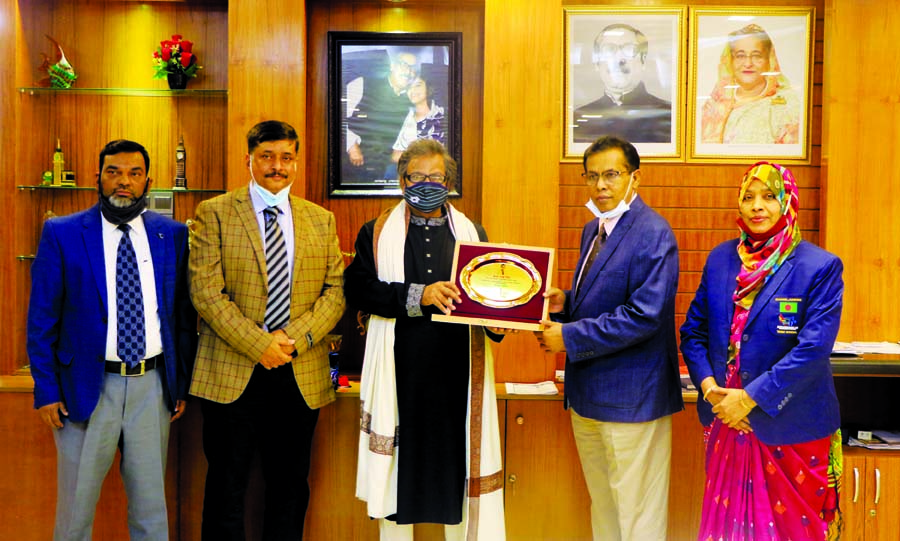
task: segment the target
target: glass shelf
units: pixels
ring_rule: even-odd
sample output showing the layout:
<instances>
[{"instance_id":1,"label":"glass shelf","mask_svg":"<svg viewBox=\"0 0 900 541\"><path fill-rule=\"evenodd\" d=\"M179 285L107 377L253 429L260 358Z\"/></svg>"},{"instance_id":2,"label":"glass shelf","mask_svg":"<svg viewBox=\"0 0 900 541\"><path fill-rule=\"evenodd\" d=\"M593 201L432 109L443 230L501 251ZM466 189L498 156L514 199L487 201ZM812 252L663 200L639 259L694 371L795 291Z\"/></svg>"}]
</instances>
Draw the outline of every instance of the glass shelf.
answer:
<instances>
[{"instance_id":1,"label":"glass shelf","mask_svg":"<svg viewBox=\"0 0 900 541\"><path fill-rule=\"evenodd\" d=\"M26 191L44 190L59 191L67 190L88 191L96 191L98 187L94 186L87 187L83 186L59 186L27 185L18 185L16 189ZM186 189L164 188L151 188L149 192L174 193L226 193L225 189Z\"/></svg>"},{"instance_id":2,"label":"glass shelf","mask_svg":"<svg viewBox=\"0 0 900 541\"><path fill-rule=\"evenodd\" d=\"M35 95L40 94L67 94L90 95L123 96L156 97L174 97L178 96L193 97L216 97L227 98L229 92L225 89L187 89L181 90L159 89L124 88L75 88L63 89L44 87L19 87L18 91L23 94Z\"/></svg>"}]
</instances>

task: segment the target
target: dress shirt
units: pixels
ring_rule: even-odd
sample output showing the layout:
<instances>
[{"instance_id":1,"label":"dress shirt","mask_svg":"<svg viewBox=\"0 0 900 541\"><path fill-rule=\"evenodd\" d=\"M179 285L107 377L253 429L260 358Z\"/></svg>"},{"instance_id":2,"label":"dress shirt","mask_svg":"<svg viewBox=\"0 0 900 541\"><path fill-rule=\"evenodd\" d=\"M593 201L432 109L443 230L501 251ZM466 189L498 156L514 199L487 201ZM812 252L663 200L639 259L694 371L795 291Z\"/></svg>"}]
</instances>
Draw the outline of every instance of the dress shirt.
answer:
<instances>
[{"instance_id":1,"label":"dress shirt","mask_svg":"<svg viewBox=\"0 0 900 541\"><path fill-rule=\"evenodd\" d=\"M132 228L129 234L137 258L144 306L146 342L145 358L149 359L163 352L162 340L153 262L143 218L139 216L126 223ZM107 296L107 310L106 359L120 361L117 352L117 338L116 267L118 245L124 233L115 225L102 216L102 229Z\"/></svg>"}]
</instances>

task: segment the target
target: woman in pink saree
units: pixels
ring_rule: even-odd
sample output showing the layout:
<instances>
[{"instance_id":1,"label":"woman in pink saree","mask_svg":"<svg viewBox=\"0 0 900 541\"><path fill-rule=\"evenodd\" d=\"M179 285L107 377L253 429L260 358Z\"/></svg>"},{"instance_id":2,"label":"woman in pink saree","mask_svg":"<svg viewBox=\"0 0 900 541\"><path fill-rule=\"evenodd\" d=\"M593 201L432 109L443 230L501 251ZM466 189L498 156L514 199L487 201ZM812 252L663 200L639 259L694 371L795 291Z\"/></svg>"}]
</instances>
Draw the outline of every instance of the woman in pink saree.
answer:
<instances>
[{"instance_id":1,"label":"woman in pink saree","mask_svg":"<svg viewBox=\"0 0 900 541\"><path fill-rule=\"evenodd\" d=\"M720 57L717 82L708 100L703 104L701 126L703 143L747 144L795 144L799 142L799 126L802 101L781 71L774 46L768 34L759 25L751 24L728 34L728 41Z\"/></svg>"},{"instance_id":2,"label":"woman in pink saree","mask_svg":"<svg viewBox=\"0 0 900 541\"><path fill-rule=\"evenodd\" d=\"M706 480L699 540L787 541L822 540L839 530L839 520L835 520L841 465L840 415L831 372L830 355L839 327L843 289L841 260L802 239L798 221L799 201L797 185L788 168L761 161L747 170L740 188L738 225L741 237L719 245L709 255L700 284L681 330L681 348L692 379L704 398L697 403L699 417L706 430Z\"/></svg>"}]
</instances>

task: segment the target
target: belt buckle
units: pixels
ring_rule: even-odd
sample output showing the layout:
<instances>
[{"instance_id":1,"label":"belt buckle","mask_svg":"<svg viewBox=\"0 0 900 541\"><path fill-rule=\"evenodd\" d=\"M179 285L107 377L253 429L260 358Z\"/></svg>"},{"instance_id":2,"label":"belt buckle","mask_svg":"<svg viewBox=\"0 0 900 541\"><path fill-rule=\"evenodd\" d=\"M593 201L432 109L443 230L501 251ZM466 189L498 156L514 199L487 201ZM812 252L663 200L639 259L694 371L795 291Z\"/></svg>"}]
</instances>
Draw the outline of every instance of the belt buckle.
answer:
<instances>
[{"instance_id":1,"label":"belt buckle","mask_svg":"<svg viewBox=\"0 0 900 541\"><path fill-rule=\"evenodd\" d=\"M141 360L138 365L140 369L138 373L130 374L127 373L128 365L124 362L121 363L120 371L120 375L124 377L132 377L141 376L145 374L145 360Z\"/></svg>"}]
</instances>

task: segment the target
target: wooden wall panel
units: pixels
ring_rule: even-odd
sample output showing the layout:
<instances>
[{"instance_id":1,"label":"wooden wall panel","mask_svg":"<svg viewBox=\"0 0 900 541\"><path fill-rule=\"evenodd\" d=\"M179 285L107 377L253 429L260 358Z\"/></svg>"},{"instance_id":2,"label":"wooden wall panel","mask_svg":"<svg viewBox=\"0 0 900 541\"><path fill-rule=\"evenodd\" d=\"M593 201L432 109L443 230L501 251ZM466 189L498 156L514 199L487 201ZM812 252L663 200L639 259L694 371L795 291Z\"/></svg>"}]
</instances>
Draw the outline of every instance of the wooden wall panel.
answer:
<instances>
[{"instance_id":1,"label":"wooden wall panel","mask_svg":"<svg viewBox=\"0 0 900 541\"><path fill-rule=\"evenodd\" d=\"M16 285L18 276L27 263L16 260L16 222L14 211L11 219L0 220L0 238L5 239L0 245L0 298L4 300L0 305L0 350L6 353L0 358L0 375L10 373L19 366L18 361L24 349L24 343L21 339L21 322L24 318ZM15 160L9 158L17 156L19 138L16 132L17 109L14 92L16 63L8 61L0 63L0 140L5 156L0 162L0 208L13 210L15 203L15 193L13 187L15 175ZM19 26L18 5L15 0L0 0L0 57L7 59L17 58L18 52L17 45L22 42Z\"/></svg>"},{"instance_id":2,"label":"wooden wall panel","mask_svg":"<svg viewBox=\"0 0 900 541\"><path fill-rule=\"evenodd\" d=\"M557 243L560 139L561 135L562 11L559 0L530 1L526 0L485 0L484 162L483 207L484 223L493 241L539 246L555 247ZM538 381L552 379L557 362L556 356L542 354L531 332L508 336L494 348L497 381Z\"/></svg>"},{"instance_id":3,"label":"wooden wall panel","mask_svg":"<svg viewBox=\"0 0 900 541\"><path fill-rule=\"evenodd\" d=\"M828 173L825 187L824 220L828 224L825 247L842 258L845 266L844 310L839 338L843 340L896 341L900 338L900 315L896 292L900 277L900 242L896 239L900 217L900 131L900 72L893 68L900 59L900 51L889 45L889 38L900 26L900 13L880 3L848 0L829 0L826 4L826 43L825 59L830 77L826 78L824 91L828 112L823 129L823 163Z\"/></svg>"},{"instance_id":4,"label":"wooden wall panel","mask_svg":"<svg viewBox=\"0 0 900 541\"><path fill-rule=\"evenodd\" d=\"M228 191L246 185L250 180L243 161L247 153L246 134L253 125L264 120L279 120L287 122L296 129L302 141L306 124L306 11L303 2L257 2L250 0L231 0L228 5L228 87L229 91L227 125L228 129L227 161L224 174ZM301 166L291 191L299 196L305 194L306 182ZM306 146L301 143L299 153L300 164L305 163Z\"/></svg>"}]
</instances>

